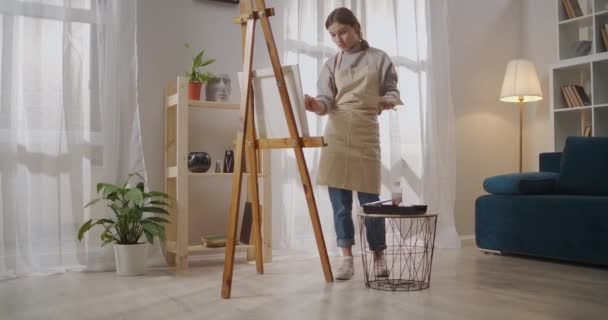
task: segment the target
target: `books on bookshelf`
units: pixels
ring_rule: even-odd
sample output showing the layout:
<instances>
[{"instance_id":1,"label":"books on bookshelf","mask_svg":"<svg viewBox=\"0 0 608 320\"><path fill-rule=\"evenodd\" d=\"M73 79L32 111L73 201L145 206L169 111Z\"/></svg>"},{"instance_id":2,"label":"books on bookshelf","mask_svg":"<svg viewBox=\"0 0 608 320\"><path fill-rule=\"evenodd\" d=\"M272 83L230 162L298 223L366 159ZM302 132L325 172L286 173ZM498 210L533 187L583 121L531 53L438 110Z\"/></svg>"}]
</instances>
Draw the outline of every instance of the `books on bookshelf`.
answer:
<instances>
[{"instance_id":1,"label":"books on bookshelf","mask_svg":"<svg viewBox=\"0 0 608 320\"><path fill-rule=\"evenodd\" d=\"M584 14L578 1L579 0L562 0L563 10L566 14L567 18L570 19L578 17L585 15Z\"/></svg>"},{"instance_id":2,"label":"books on bookshelf","mask_svg":"<svg viewBox=\"0 0 608 320\"><path fill-rule=\"evenodd\" d=\"M205 236L201 239L204 246L210 248L226 247L227 237L223 235L208 235L210 236Z\"/></svg>"},{"instance_id":3,"label":"books on bookshelf","mask_svg":"<svg viewBox=\"0 0 608 320\"><path fill-rule=\"evenodd\" d=\"M578 85L566 85L561 87L562 97L563 95L564 100L569 108L576 107L589 106L591 105L591 101L582 86Z\"/></svg>"},{"instance_id":4,"label":"books on bookshelf","mask_svg":"<svg viewBox=\"0 0 608 320\"><path fill-rule=\"evenodd\" d=\"M586 137L591 137L592 135L592 126L588 125L587 127L586 125L583 131L583 136Z\"/></svg>"}]
</instances>

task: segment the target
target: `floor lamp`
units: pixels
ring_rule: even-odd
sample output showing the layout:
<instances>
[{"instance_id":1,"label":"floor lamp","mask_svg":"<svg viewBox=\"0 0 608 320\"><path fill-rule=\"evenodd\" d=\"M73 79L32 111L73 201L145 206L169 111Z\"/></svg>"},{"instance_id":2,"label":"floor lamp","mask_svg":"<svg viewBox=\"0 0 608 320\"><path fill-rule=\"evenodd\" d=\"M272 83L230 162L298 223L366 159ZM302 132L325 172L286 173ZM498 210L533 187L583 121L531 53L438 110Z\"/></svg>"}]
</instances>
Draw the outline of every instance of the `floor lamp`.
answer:
<instances>
[{"instance_id":1,"label":"floor lamp","mask_svg":"<svg viewBox=\"0 0 608 320\"><path fill-rule=\"evenodd\" d=\"M500 96L500 100L504 102L519 103L519 172L522 172L522 130L523 108L523 103L542 100L542 95L540 85L534 65L531 61L519 59L510 61L507 66L503 82Z\"/></svg>"}]
</instances>

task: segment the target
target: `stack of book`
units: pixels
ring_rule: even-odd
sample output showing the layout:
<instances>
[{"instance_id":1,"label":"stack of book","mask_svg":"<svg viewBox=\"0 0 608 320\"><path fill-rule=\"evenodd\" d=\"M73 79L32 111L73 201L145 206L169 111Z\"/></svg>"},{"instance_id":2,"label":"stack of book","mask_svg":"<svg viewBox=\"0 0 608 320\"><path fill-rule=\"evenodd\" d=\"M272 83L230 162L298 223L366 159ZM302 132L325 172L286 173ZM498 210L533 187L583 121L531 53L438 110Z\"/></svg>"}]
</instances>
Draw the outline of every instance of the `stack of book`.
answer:
<instances>
[{"instance_id":1,"label":"stack of book","mask_svg":"<svg viewBox=\"0 0 608 320\"><path fill-rule=\"evenodd\" d=\"M569 19L575 18L578 17L583 16L583 12L579 4L578 0L562 0L562 3L564 11Z\"/></svg>"},{"instance_id":2,"label":"stack of book","mask_svg":"<svg viewBox=\"0 0 608 320\"><path fill-rule=\"evenodd\" d=\"M602 37L603 42L605 50L608 51L608 24L602 24L604 25L600 25L600 30Z\"/></svg>"},{"instance_id":3,"label":"stack of book","mask_svg":"<svg viewBox=\"0 0 608 320\"><path fill-rule=\"evenodd\" d=\"M210 236L205 236L202 238L202 242L205 247L214 248L221 247L225 247L226 245L227 240L226 236L222 235L208 235Z\"/></svg>"},{"instance_id":4,"label":"stack of book","mask_svg":"<svg viewBox=\"0 0 608 320\"><path fill-rule=\"evenodd\" d=\"M569 108L576 107L586 106L590 106L591 102L588 96L582 86L578 85L566 85L561 87L561 90L564 100Z\"/></svg>"}]
</instances>

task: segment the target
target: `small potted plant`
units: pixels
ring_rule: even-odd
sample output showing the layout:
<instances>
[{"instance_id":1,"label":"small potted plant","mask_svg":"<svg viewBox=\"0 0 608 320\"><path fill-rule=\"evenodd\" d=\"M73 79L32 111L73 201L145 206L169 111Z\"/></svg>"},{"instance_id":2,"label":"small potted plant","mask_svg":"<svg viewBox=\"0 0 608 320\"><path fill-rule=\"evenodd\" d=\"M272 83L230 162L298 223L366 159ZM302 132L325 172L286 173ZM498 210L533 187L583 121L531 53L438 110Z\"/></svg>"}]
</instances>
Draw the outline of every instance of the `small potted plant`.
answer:
<instances>
[{"instance_id":1,"label":"small potted plant","mask_svg":"<svg viewBox=\"0 0 608 320\"><path fill-rule=\"evenodd\" d=\"M200 69L213 63L217 60L211 59L203 60L204 55L205 51L202 50L192 58L192 62L191 71L185 74L189 77L188 90L188 100L200 100L200 96L201 90L202 85L215 78L213 74L207 71L201 71ZM190 45L186 42L185 46L190 49Z\"/></svg>"},{"instance_id":2,"label":"small potted plant","mask_svg":"<svg viewBox=\"0 0 608 320\"><path fill-rule=\"evenodd\" d=\"M149 243L153 243L155 236L164 239L165 228L164 224L170 222L165 218L157 215L169 215L165 208L170 205L170 196L166 193L154 191L146 191L143 177L139 173L130 174L121 186L107 183L97 183L97 192L101 197L92 200L84 207L86 208L100 201L104 201L114 214L113 218L90 219L81 226L78 233L78 240L81 241L85 233L97 225L102 226L103 230L100 236L103 246L110 243L114 243L114 251L116 262L117 274L130 276L145 274L146 243L140 240L143 234ZM128 183L135 177L142 180L134 186Z\"/></svg>"}]
</instances>

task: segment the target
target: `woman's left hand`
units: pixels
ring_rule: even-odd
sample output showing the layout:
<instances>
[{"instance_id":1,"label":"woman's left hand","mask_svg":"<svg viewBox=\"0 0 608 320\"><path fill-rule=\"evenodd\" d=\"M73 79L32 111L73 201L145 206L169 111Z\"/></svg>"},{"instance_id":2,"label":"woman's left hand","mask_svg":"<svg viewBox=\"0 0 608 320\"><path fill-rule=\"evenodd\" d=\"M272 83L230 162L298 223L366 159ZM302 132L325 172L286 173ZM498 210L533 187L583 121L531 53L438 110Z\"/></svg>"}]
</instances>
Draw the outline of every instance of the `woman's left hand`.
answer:
<instances>
[{"instance_id":1,"label":"woman's left hand","mask_svg":"<svg viewBox=\"0 0 608 320\"><path fill-rule=\"evenodd\" d=\"M379 102L378 107L378 113L379 115L382 111L390 109L394 109L395 108L395 104L394 103L382 101L383 102Z\"/></svg>"},{"instance_id":2,"label":"woman's left hand","mask_svg":"<svg viewBox=\"0 0 608 320\"><path fill-rule=\"evenodd\" d=\"M393 109L395 106L395 104L394 103L382 101L382 102L379 103L379 107L383 110Z\"/></svg>"}]
</instances>

